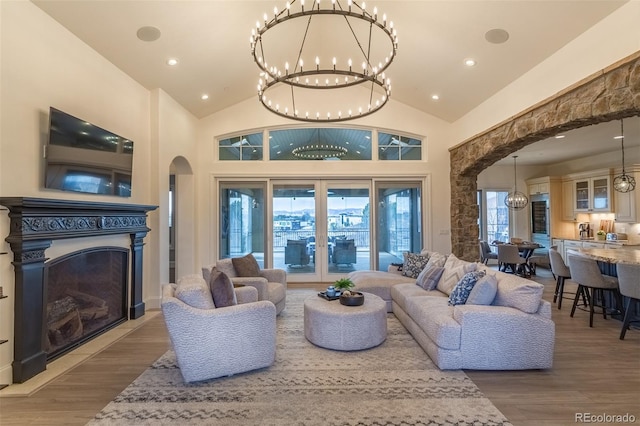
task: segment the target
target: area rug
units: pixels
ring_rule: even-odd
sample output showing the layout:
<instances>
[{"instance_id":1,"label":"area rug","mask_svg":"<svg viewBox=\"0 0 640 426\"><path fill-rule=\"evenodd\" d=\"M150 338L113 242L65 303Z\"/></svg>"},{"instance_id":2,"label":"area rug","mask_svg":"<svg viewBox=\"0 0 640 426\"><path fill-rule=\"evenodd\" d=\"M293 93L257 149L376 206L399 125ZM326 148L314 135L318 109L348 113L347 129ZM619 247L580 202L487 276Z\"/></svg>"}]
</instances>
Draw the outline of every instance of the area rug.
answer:
<instances>
[{"instance_id":1,"label":"area rug","mask_svg":"<svg viewBox=\"0 0 640 426\"><path fill-rule=\"evenodd\" d=\"M88 425L157 425L161 424L242 426L253 425L510 425L507 419L480 391L463 371L440 371L392 313L388 315L388 338L379 346L368 350L348 352L334 351L316 347L305 339L303 323L303 302L306 297L318 297L312 290L288 290L286 308L277 320L277 354L275 363L271 367L243 374L191 384L184 384L172 351L167 352L100 412Z\"/></svg>"}]
</instances>

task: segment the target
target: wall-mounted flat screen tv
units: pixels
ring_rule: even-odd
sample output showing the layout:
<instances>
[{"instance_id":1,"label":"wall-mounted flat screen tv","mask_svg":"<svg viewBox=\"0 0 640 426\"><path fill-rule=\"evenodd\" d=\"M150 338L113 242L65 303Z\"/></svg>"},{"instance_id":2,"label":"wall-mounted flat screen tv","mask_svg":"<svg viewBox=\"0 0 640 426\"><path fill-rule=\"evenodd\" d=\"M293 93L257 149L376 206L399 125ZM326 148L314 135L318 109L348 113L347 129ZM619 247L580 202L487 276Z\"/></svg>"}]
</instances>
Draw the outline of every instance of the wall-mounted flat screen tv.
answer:
<instances>
[{"instance_id":1,"label":"wall-mounted flat screen tv","mask_svg":"<svg viewBox=\"0 0 640 426\"><path fill-rule=\"evenodd\" d=\"M50 112L48 143L45 152L45 188L86 193L131 197L133 142L125 138L51 107Z\"/></svg>"}]
</instances>

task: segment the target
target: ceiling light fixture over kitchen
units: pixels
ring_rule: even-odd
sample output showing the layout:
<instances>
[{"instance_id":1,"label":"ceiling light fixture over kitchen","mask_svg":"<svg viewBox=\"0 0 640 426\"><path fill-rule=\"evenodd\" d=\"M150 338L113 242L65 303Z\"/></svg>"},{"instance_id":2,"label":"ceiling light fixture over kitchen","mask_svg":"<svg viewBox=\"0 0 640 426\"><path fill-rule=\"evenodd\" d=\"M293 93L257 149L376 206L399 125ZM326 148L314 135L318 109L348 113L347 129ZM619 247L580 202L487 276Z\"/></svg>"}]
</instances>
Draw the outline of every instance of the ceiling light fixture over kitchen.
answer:
<instances>
[{"instance_id":1,"label":"ceiling light fixture over kitchen","mask_svg":"<svg viewBox=\"0 0 640 426\"><path fill-rule=\"evenodd\" d=\"M636 182L634 177L626 174L625 168L624 147L624 132L623 121L621 118L621 134L620 138L621 140L622 162L622 173L614 178L613 184L616 191L624 193L629 192L635 190Z\"/></svg>"},{"instance_id":2,"label":"ceiling light fixture over kitchen","mask_svg":"<svg viewBox=\"0 0 640 426\"><path fill-rule=\"evenodd\" d=\"M516 160L517 156L513 156L514 162L514 191L507 194L504 202L507 207L512 210L520 210L527 206L528 202L527 196L523 193L517 190L517 183Z\"/></svg>"},{"instance_id":3,"label":"ceiling light fixture over kitchen","mask_svg":"<svg viewBox=\"0 0 640 426\"><path fill-rule=\"evenodd\" d=\"M283 10L274 9L272 14L265 13L262 20L258 21L250 36L251 54L261 71L257 88L259 101L270 111L282 117L309 122L339 122L366 116L378 111L388 102L391 92L391 81L385 72L396 56L398 40L393 21L389 21L386 14L379 14L376 7L369 13L364 2L332 0L305 2L305 0L287 2Z\"/></svg>"}]
</instances>

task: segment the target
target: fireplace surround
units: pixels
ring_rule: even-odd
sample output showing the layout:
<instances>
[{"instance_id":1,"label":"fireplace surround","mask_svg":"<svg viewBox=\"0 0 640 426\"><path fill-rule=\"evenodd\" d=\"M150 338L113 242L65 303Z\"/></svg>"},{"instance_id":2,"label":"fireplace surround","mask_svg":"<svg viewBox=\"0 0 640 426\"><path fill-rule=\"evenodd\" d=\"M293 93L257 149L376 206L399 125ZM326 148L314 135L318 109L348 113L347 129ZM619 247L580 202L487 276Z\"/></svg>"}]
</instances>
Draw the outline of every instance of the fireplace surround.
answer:
<instances>
[{"instance_id":1,"label":"fireplace surround","mask_svg":"<svg viewBox=\"0 0 640 426\"><path fill-rule=\"evenodd\" d=\"M14 359L12 365L13 383L22 383L46 369L48 344L46 311L47 299L45 283L47 259L45 253L54 240L125 234L130 236L130 269L128 278L129 298L129 319L137 319L145 314L145 306L142 300L143 270L142 266L144 238L150 230L146 225L147 212L155 210L157 206L145 205L74 201L25 197L0 197L0 204L9 209L9 234L5 239L12 249L15 281L14 324Z\"/></svg>"}]
</instances>

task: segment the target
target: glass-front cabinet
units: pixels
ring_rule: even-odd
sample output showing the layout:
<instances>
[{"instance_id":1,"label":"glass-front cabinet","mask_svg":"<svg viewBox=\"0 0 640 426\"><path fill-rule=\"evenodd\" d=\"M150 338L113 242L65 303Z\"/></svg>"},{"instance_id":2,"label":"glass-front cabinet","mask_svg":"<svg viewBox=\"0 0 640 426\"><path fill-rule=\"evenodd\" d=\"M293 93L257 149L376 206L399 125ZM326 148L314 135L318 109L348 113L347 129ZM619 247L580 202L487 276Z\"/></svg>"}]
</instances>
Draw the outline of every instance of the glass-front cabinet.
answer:
<instances>
[{"instance_id":1,"label":"glass-front cabinet","mask_svg":"<svg viewBox=\"0 0 640 426\"><path fill-rule=\"evenodd\" d=\"M598 176L578 179L574 180L574 199L576 212L612 212L611 197L611 180L609 175Z\"/></svg>"}]
</instances>

